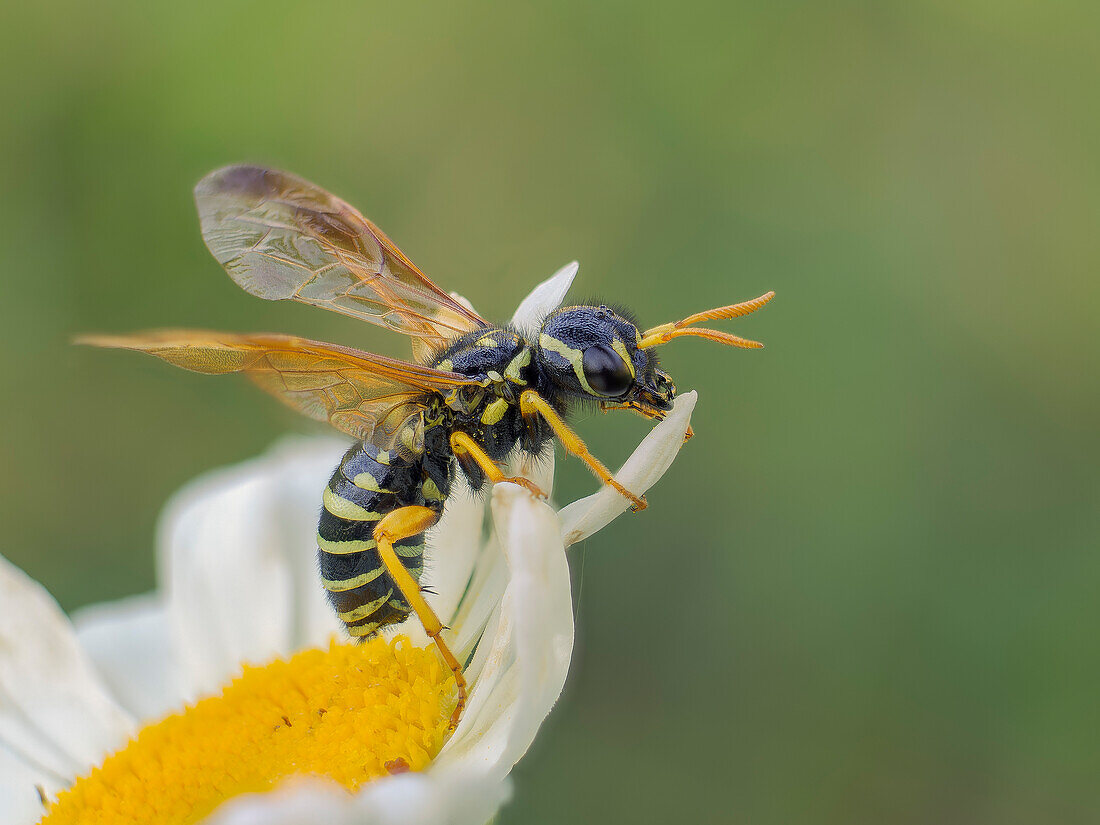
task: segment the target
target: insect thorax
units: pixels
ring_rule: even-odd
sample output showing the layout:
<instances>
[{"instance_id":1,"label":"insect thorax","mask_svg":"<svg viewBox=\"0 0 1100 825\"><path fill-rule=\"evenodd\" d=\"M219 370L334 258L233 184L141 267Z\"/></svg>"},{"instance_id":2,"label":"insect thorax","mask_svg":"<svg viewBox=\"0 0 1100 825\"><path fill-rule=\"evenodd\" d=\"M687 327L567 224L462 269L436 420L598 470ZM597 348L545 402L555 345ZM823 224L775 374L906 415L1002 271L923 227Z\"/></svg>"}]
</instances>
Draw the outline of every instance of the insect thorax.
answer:
<instances>
[{"instance_id":1,"label":"insect thorax","mask_svg":"<svg viewBox=\"0 0 1100 825\"><path fill-rule=\"evenodd\" d=\"M425 412L426 439L433 428L445 430L448 436L456 430L468 433L494 460L501 461L518 445L524 450L539 452L551 434L540 426L532 431L521 419L518 396L527 388L539 389L539 372L532 345L516 332L505 328L496 327L477 331L456 340L434 360L433 366L477 379L479 385L458 389L445 396L436 396ZM476 488L482 479L470 478Z\"/></svg>"}]
</instances>

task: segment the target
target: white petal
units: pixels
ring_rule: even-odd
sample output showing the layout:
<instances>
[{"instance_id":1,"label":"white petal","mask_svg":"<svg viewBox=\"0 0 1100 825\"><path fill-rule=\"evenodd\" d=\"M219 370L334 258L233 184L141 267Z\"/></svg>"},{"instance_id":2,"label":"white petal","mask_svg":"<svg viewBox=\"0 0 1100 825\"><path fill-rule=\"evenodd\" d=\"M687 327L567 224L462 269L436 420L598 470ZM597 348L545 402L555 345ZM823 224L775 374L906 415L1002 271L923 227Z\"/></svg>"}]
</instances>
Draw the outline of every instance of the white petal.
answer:
<instances>
[{"instance_id":1,"label":"white petal","mask_svg":"<svg viewBox=\"0 0 1100 825\"><path fill-rule=\"evenodd\" d=\"M502 756L502 763L509 770L529 748L540 726L561 694L567 675L574 639L574 630L569 569L564 546L560 539L560 520L550 507L535 500L520 488L502 485L499 494L494 493L493 510L511 571L511 578L501 612L510 612L514 623L514 647L519 676L519 694L506 752Z\"/></svg>"},{"instance_id":2,"label":"white petal","mask_svg":"<svg viewBox=\"0 0 1100 825\"><path fill-rule=\"evenodd\" d=\"M279 480L280 500L277 506L280 531L284 538L282 549L291 573L291 636L283 653L291 652L305 647L324 645L335 635L343 636L343 629L319 583L316 535L322 490L351 443L345 439L329 437L307 438L291 437L278 442L270 452Z\"/></svg>"},{"instance_id":3,"label":"white petal","mask_svg":"<svg viewBox=\"0 0 1100 825\"><path fill-rule=\"evenodd\" d=\"M508 476L521 476L530 480L544 493L548 496L552 496L554 485L555 461L555 452L552 444L548 444L541 453L536 455L517 450L513 452L506 463L505 471Z\"/></svg>"},{"instance_id":4,"label":"white petal","mask_svg":"<svg viewBox=\"0 0 1100 825\"><path fill-rule=\"evenodd\" d=\"M40 772L53 775L60 781L71 779L123 744L135 727L132 718L111 699L79 645L67 618L44 589L0 556L0 747Z\"/></svg>"},{"instance_id":5,"label":"white petal","mask_svg":"<svg viewBox=\"0 0 1100 825\"><path fill-rule=\"evenodd\" d=\"M49 773L29 767L24 761L5 749L0 744L0 823L7 825L32 825L40 820L45 812L38 789L52 797L67 785Z\"/></svg>"},{"instance_id":6,"label":"white petal","mask_svg":"<svg viewBox=\"0 0 1100 825\"><path fill-rule=\"evenodd\" d=\"M624 487L638 495L642 495L659 480L679 453L697 398L696 392L690 391L677 397L672 411L650 432L615 476ZM561 510L562 536L567 546L582 540L601 529L630 507L630 502L612 488L605 486L596 493L572 503Z\"/></svg>"},{"instance_id":7,"label":"white petal","mask_svg":"<svg viewBox=\"0 0 1100 825\"><path fill-rule=\"evenodd\" d=\"M342 825L353 822L351 818L351 799L342 788L323 781L300 780L287 782L273 791L235 797L220 805L215 812L201 821L202 825L313 825L318 822L327 825Z\"/></svg>"},{"instance_id":8,"label":"white petal","mask_svg":"<svg viewBox=\"0 0 1100 825\"><path fill-rule=\"evenodd\" d=\"M147 594L85 608L74 614L73 621L80 645L90 657L104 682L116 700L142 723L154 721L181 707L187 699L169 626L166 606L159 594Z\"/></svg>"},{"instance_id":9,"label":"white petal","mask_svg":"<svg viewBox=\"0 0 1100 825\"><path fill-rule=\"evenodd\" d=\"M493 489L492 500L494 520L508 563L507 587L492 635L484 640L489 660L473 689L471 704L458 730L427 771L376 780L353 798L325 782L291 782L272 793L239 798L222 806L204 825L310 825L318 821L338 825L480 825L490 820L509 795L508 771L529 747L541 723L561 693L574 640L568 566L557 517L550 508L516 485L502 484Z\"/></svg>"},{"instance_id":10,"label":"white petal","mask_svg":"<svg viewBox=\"0 0 1100 825\"><path fill-rule=\"evenodd\" d=\"M457 653L464 659L477 647L474 657L467 666L466 673L469 680L476 681L486 660L490 644L479 644L487 629L495 626L499 618L500 603L509 578L506 560L495 533L484 535L481 525L484 518L485 496L477 496L476 511L469 515L467 523L468 535L464 537L456 531L440 533L433 548L433 557L437 563L450 554L452 544L476 538L477 548L468 577L441 583L441 587L452 587L461 594L447 624L453 629L451 639ZM517 450L505 461L504 472L509 476L520 476L532 480L547 496L553 492L554 451L551 447L538 456L527 455ZM453 504L449 498L448 513Z\"/></svg>"},{"instance_id":11,"label":"white petal","mask_svg":"<svg viewBox=\"0 0 1100 825\"><path fill-rule=\"evenodd\" d=\"M469 300L457 292L451 292L450 297L474 314L478 314Z\"/></svg>"},{"instance_id":12,"label":"white petal","mask_svg":"<svg viewBox=\"0 0 1100 825\"><path fill-rule=\"evenodd\" d=\"M575 261L564 266L548 279L540 284L521 302L512 319L513 326L522 331L537 332L548 315L561 304L579 268L579 264Z\"/></svg>"},{"instance_id":13,"label":"white petal","mask_svg":"<svg viewBox=\"0 0 1100 825\"><path fill-rule=\"evenodd\" d=\"M434 592L426 596L443 623L457 632L460 628L457 618L459 601L464 595L483 545L483 527L485 507L483 497L475 494L460 480L454 485L447 499L443 516L427 534L427 549L422 584ZM418 624L414 619L408 624ZM400 632L406 632L403 625Z\"/></svg>"},{"instance_id":14,"label":"white petal","mask_svg":"<svg viewBox=\"0 0 1100 825\"><path fill-rule=\"evenodd\" d=\"M211 816L203 821L203 825L355 825L485 825L508 797L507 784L480 776L438 778L425 773L410 773L373 781L353 798L334 784L313 780L300 780L288 782L273 792L239 797L224 804Z\"/></svg>"},{"instance_id":15,"label":"white petal","mask_svg":"<svg viewBox=\"0 0 1100 825\"><path fill-rule=\"evenodd\" d=\"M349 822L387 825L486 825L510 796L509 785L492 777L471 772L462 774L440 775L410 773L371 785L356 798L353 808L354 813Z\"/></svg>"},{"instance_id":16,"label":"white petal","mask_svg":"<svg viewBox=\"0 0 1100 825\"><path fill-rule=\"evenodd\" d=\"M470 699L470 705L457 731L428 772L462 769L462 764L476 764L502 779L530 745L537 730L559 696L565 680L574 639L568 565L559 532L560 525L553 510L516 485L498 484L492 493L494 521L509 566L509 579L502 603L498 628L491 639L492 649Z\"/></svg>"},{"instance_id":17,"label":"white petal","mask_svg":"<svg viewBox=\"0 0 1100 825\"><path fill-rule=\"evenodd\" d=\"M460 475L447 500L445 512L439 523L429 531L425 574L422 581L432 591L427 598L443 622L452 631L449 637L458 654L466 654L481 636L502 596L508 578L503 554L493 536L486 537L483 527L486 508L486 494L472 492ZM537 457L516 450L505 463L504 470L508 476L521 476L531 480L548 495L553 491L554 453L552 447ZM393 631L408 635L416 644L427 644L428 640L414 620ZM476 678L479 664L476 659L468 669L468 678Z\"/></svg>"},{"instance_id":18,"label":"white petal","mask_svg":"<svg viewBox=\"0 0 1100 825\"><path fill-rule=\"evenodd\" d=\"M321 491L348 444L339 439L289 439L259 459L203 476L183 490L168 506L159 531L160 569L168 599L169 620L191 694L209 693L237 674L242 662L261 662L308 644L321 644L339 627L317 583L315 531Z\"/></svg>"}]
</instances>

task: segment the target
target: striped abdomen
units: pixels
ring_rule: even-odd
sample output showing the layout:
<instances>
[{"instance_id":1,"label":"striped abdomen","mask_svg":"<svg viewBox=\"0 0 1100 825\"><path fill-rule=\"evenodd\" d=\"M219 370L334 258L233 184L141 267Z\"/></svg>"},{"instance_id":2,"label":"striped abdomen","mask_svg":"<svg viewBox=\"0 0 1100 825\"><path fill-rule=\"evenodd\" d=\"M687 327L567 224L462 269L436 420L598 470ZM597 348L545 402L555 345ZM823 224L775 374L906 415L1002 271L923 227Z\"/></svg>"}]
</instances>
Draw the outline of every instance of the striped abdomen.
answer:
<instances>
[{"instance_id":1,"label":"striped abdomen","mask_svg":"<svg viewBox=\"0 0 1100 825\"><path fill-rule=\"evenodd\" d=\"M442 496L431 495L426 499L420 462L406 458L395 452L384 451L367 442L359 442L347 452L324 490L318 533L319 559L322 582L338 615L353 636L368 636L385 625L403 621L412 612L378 555L372 532L383 516L402 506L419 505L442 511ZM419 580L423 567L424 533L395 542L395 552L414 579ZM429 481L429 494L437 492Z\"/></svg>"}]
</instances>

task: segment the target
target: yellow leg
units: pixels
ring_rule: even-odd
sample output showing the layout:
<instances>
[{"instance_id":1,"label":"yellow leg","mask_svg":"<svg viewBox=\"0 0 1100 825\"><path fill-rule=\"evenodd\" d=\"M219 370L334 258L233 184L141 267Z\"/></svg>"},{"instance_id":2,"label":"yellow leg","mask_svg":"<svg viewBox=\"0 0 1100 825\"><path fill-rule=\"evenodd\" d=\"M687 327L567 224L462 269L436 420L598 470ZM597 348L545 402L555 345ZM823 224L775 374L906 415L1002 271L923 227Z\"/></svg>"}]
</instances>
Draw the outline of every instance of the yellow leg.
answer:
<instances>
[{"instance_id":1,"label":"yellow leg","mask_svg":"<svg viewBox=\"0 0 1100 825\"><path fill-rule=\"evenodd\" d=\"M456 431L450 435L450 445L453 452L460 461L468 459L475 463L482 471L490 482L494 484L508 482L520 485L532 492L537 498L546 499L546 494L542 491L531 481L522 477L506 477L492 459L476 441L464 432Z\"/></svg>"},{"instance_id":2,"label":"yellow leg","mask_svg":"<svg viewBox=\"0 0 1100 825\"><path fill-rule=\"evenodd\" d=\"M467 701L467 684L462 671L462 667L442 638L443 625L421 594L419 585L405 568L393 549L393 544L398 540L419 534L432 525L437 519L437 514L429 508L418 506L406 506L390 512L379 521L373 532L379 556L408 604L413 608L428 635L437 647L446 665L453 673L457 688L457 703L450 720L450 729L457 727Z\"/></svg>"},{"instance_id":3,"label":"yellow leg","mask_svg":"<svg viewBox=\"0 0 1100 825\"><path fill-rule=\"evenodd\" d=\"M545 399L535 391L528 389L520 395L520 409L524 419L529 421L540 415L548 424L567 452L581 459L599 479L633 502L632 511L636 512L647 508L647 503L644 497L638 497L616 481L606 466L592 455L583 441L568 425Z\"/></svg>"}]
</instances>

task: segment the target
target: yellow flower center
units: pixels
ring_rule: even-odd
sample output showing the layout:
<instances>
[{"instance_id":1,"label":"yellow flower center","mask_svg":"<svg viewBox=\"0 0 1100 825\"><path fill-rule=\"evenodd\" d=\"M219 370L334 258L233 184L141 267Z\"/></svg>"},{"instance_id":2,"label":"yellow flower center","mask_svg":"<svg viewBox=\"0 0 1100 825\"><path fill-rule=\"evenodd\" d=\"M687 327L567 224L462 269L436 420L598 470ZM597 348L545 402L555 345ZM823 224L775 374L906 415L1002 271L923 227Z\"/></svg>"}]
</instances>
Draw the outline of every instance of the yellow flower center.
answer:
<instances>
[{"instance_id":1,"label":"yellow flower center","mask_svg":"<svg viewBox=\"0 0 1100 825\"><path fill-rule=\"evenodd\" d=\"M369 780L391 773L424 769L437 754L445 741L449 714L455 703L454 683L431 649L419 649L402 637L391 642L376 637L360 645L332 644L328 650L312 649L262 667L249 667L221 693L141 730L133 740L52 802L40 825L186 825L200 820L228 798L244 793L269 790L286 777L306 775L328 777L353 792Z\"/></svg>"}]
</instances>

